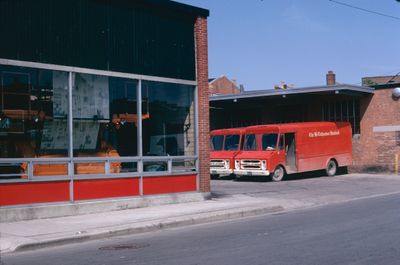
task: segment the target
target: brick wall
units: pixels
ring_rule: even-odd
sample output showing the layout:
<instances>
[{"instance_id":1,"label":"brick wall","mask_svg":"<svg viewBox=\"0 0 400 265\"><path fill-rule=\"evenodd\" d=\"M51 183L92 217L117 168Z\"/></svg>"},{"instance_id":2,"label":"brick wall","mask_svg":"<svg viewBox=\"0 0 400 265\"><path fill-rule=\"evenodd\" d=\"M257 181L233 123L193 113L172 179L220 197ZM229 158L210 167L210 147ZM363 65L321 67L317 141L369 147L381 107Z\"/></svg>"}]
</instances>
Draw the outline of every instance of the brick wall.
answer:
<instances>
[{"instance_id":1,"label":"brick wall","mask_svg":"<svg viewBox=\"0 0 400 265\"><path fill-rule=\"evenodd\" d=\"M352 170L357 171L379 172L381 171L394 172L395 154L400 154L400 131L381 131L382 126L400 126L400 100L397 100L392 97L392 89L378 89L373 96L361 99L360 104L361 121L360 124L361 133L359 138L353 139L353 165Z\"/></svg>"},{"instance_id":2,"label":"brick wall","mask_svg":"<svg viewBox=\"0 0 400 265\"><path fill-rule=\"evenodd\" d=\"M210 190L209 154L209 101L208 78L208 50L207 27L207 18L197 17L195 24L196 52L197 80L198 86L198 106L199 140L199 177L200 181L199 186L200 192L209 192Z\"/></svg>"},{"instance_id":3,"label":"brick wall","mask_svg":"<svg viewBox=\"0 0 400 265\"><path fill-rule=\"evenodd\" d=\"M363 77L362 80L362 85L365 86L371 86L383 84L387 84L389 80L396 83L400 83L400 76L377 76L373 77Z\"/></svg>"},{"instance_id":4,"label":"brick wall","mask_svg":"<svg viewBox=\"0 0 400 265\"><path fill-rule=\"evenodd\" d=\"M240 93L240 89L236 86L234 82L226 77L225 75L214 80L209 84L210 94L238 94Z\"/></svg>"}]
</instances>

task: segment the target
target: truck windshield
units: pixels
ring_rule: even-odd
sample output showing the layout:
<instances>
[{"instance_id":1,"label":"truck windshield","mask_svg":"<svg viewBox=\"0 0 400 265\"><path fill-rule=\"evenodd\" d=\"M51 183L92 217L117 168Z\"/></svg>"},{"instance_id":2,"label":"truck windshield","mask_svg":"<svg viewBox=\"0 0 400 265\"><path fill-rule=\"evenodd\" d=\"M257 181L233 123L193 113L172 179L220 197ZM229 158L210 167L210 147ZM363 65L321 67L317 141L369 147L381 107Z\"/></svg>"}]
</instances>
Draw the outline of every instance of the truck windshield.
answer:
<instances>
[{"instance_id":1,"label":"truck windshield","mask_svg":"<svg viewBox=\"0 0 400 265\"><path fill-rule=\"evenodd\" d=\"M213 135L215 136L211 136L210 141L210 150L213 151L218 151L222 150L223 146L223 144L224 136L222 135Z\"/></svg>"},{"instance_id":2,"label":"truck windshield","mask_svg":"<svg viewBox=\"0 0 400 265\"><path fill-rule=\"evenodd\" d=\"M278 134L274 133L270 133L272 134L264 134L262 137L262 150L275 150L277 142L278 136Z\"/></svg>"},{"instance_id":3,"label":"truck windshield","mask_svg":"<svg viewBox=\"0 0 400 265\"><path fill-rule=\"evenodd\" d=\"M248 134L250 135L246 135L244 147L243 149L246 150L256 150L256 138L254 134Z\"/></svg>"},{"instance_id":4,"label":"truck windshield","mask_svg":"<svg viewBox=\"0 0 400 265\"><path fill-rule=\"evenodd\" d=\"M240 135L226 135L225 139L224 150L229 151L234 151L238 150L239 146Z\"/></svg>"}]
</instances>

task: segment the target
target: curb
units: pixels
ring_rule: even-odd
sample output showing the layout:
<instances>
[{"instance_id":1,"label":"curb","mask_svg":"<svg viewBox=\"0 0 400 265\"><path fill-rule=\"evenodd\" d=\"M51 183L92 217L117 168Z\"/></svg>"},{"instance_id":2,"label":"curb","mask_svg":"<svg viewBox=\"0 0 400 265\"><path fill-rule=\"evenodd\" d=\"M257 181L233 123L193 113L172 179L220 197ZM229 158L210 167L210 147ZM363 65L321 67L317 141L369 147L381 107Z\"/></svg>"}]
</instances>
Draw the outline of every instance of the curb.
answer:
<instances>
[{"instance_id":1,"label":"curb","mask_svg":"<svg viewBox=\"0 0 400 265\"><path fill-rule=\"evenodd\" d=\"M159 221L152 221L144 223L134 224L130 225L136 227L126 227L107 231L84 235L71 236L63 238L39 241L32 243L24 243L16 247L12 250L2 252L2 254L12 252L33 250L43 248L63 245L71 243L79 243L93 240L102 239L114 236L119 236L136 234L148 232L152 232L165 229L209 223L239 219L244 217L248 217L266 214L270 213L281 212L285 210L282 206L273 206L271 207L250 207L237 210L226 210L189 215L189 216L174 218L173 217Z\"/></svg>"}]
</instances>

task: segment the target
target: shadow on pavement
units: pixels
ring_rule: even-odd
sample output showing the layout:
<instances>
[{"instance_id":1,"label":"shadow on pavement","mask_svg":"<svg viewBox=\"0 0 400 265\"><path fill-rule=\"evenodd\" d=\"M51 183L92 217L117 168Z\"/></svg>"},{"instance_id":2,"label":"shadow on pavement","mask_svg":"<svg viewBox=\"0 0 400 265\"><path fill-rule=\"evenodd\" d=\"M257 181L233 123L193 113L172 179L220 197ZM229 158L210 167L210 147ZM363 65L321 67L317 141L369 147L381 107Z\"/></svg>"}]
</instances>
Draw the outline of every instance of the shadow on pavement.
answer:
<instances>
[{"instance_id":1,"label":"shadow on pavement","mask_svg":"<svg viewBox=\"0 0 400 265\"><path fill-rule=\"evenodd\" d=\"M213 191L212 193L211 191L211 197L212 199L216 199L225 198L231 196L231 194L222 192L217 192Z\"/></svg>"},{"instance_id":2,"label":"shadow on pavement","mask_svg":"<svg viewBox=\"0 0 400 265\"><path fill-rule=\"evenodd\" d=\"M236 176L234 175L222 176L212 175L210 176L212 180L235 180Z\"/></svg>"}]
</instances>

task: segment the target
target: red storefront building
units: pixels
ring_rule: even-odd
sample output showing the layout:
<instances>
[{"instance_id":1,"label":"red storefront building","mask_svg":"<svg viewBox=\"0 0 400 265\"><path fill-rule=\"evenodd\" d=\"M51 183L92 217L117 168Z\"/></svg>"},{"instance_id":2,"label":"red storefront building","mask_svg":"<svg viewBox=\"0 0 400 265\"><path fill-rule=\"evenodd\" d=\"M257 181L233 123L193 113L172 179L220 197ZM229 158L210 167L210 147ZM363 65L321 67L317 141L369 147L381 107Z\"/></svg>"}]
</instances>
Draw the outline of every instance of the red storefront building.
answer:
<instances>
[{"instance_id":1,"label":"red storefront building","mask_svg":"<svg viewBox=\"0 0 400 265\"><path fill-rule=\"evenodd\" d=\"M82 0L40 1L1 0L0 5L0 31L2 38L0 45L0 207L2 216L17 208L23 212L36 207L76 207L63 212L62 215L78 213L76 204L119 198L127 208L142 205L150 196L171 193L175 196L193 194L199 198L208 196L210 190L208 136L209 128L208 97L207 10L170 1L153 0L125 1ZM56 211L41 217L57 215ZM18 219L32 218L22 214ZM136 199L136 203L130 203L129 199ZM117 202L113 207L122 208Z\"/></svg>"}]
</instances>

